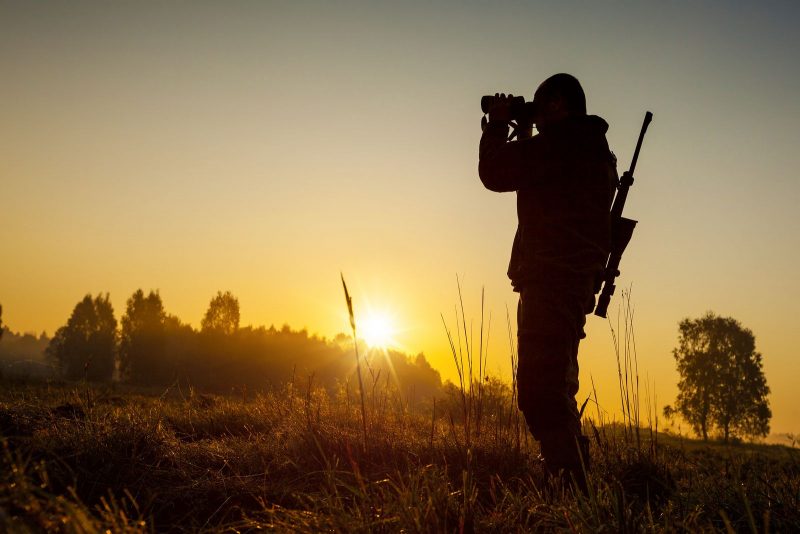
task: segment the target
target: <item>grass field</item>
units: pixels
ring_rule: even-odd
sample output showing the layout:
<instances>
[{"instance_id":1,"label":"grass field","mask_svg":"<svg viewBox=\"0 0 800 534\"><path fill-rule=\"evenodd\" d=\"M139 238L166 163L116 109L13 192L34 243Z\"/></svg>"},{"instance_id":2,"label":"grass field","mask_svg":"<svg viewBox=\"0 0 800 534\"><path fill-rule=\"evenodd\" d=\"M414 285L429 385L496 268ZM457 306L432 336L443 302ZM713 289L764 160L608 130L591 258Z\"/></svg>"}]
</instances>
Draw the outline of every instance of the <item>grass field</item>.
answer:
<instances>
[{"instance_id":1,"label":"grass field","mask_svg":"<svg viewBox=\"0 0 800 534\"><path fill-rule=\"evenodd\" d=\"M435 405L411 407L388 391L375 390L366 397L367 426L365 443L359 402L351 391L331 392L297 385L252 397L212 397L174 388L160 394L78 385L4 383L0 406L2 462L0 485L0 530L81 532L114 531L245 531L261 529L287 531L467 532L564 531L800 531L800 456L794 448L760 445L708 445L613 424L585 428L592 439L593 466L588 496L545 483L534 443L529 441L502 388L481 398L481 417L465 417L459 399L439 399Z\"/></svg>"}]
</instances>

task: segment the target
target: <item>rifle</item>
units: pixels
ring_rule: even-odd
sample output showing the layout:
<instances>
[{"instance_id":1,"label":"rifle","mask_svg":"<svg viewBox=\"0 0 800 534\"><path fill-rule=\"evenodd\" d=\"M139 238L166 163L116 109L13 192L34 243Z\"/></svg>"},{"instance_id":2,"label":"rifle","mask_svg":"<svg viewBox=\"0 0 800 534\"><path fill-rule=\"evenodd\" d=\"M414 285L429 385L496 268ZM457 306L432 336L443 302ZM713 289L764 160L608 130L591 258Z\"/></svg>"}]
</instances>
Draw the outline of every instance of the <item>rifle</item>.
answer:
<instances>
[{"instance_id":1,"label":"rifle","mask_svg":"<svg viewBox=\"0 0 800 534\"><path fill-rule=\"evenodd\" d=\"M611 249L602 278L597 285L596 294L602 287L594 314L605 319L611 297L615 291L615 278L620 275L619 266L622 255L630 240L637 221L626 218L621 216L629 189L634 180L634 172L645 133L653 117L652 113L648 111L646 113L629 170L623 173L610 213L611 225Z\"/></svg>"}]
</instances>

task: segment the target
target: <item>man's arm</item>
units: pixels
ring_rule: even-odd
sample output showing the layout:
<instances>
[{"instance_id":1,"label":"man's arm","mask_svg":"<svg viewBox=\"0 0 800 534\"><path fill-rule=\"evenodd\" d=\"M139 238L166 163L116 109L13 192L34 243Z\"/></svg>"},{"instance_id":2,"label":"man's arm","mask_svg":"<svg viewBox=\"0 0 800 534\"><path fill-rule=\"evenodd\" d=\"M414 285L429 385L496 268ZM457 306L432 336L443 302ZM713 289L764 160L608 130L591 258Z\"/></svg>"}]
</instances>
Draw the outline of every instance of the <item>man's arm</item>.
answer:
<instances>
[{"instance_id":1,"label":"man's arm","mask_svg":"<svg viewBox=\"0 0 800 534\"><path fill-rule=\"evenodd\" d=\"M557 151L551 139L539 135L519 141L507 141L508 125L499 121L490 121L484 130L479 146L479 176L485 187L496 192L509 192L541 184L553 176L559 167Z\"/></svg>"},{"instance_id":2,"label":"man's arm","mask_svg":"<svg viewBox=\"0 0 800 534\"><path fill-rule=\"evenodd\" d=\"M508 142L508 124L504 121L490 121L484 130L479 144L479 175L482 182L487 189L497 192L506 192L515 191L521 188L527 174L526 169L527 165L523 148L520 142Z\"/></svg>"}]
</instances>

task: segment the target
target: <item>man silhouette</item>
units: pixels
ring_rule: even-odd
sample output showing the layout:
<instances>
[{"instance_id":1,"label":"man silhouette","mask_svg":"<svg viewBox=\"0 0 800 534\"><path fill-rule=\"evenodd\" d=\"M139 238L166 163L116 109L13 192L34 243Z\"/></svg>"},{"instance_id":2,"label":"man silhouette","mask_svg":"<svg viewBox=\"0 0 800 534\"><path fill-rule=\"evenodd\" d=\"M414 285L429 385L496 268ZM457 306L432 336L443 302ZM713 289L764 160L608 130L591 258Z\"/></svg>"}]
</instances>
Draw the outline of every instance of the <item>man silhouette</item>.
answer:
<instances>
[{"instance_id":1,"label":"man silhouette","mask_svg":"<svg viewBox=\"0 0 800 534\"><path fill-rule=\"evenodd\" d=\"M518 403L533 436L540 442L541 454L547 474L576 478L580 487L585 487L584 466L588 468L588 439L583 436L575 396L578 390L578 345L584 334L585 315L594 309L595 282L602 273L610 246L610 225L609 212L618 180L615 158L609 149L605 136L608 126L602 118L587 115L584 91L575 76L561 73L546 79L535 92L532 121L539 133L531 137L532 124L517 123L518 141L508 141L511 95L498 94L489 110L479 149L479 176L485 187L496 192L516 192L518 221L508 272L514 290L520 293L518 308Z\"/></svg>"}]
</instances>

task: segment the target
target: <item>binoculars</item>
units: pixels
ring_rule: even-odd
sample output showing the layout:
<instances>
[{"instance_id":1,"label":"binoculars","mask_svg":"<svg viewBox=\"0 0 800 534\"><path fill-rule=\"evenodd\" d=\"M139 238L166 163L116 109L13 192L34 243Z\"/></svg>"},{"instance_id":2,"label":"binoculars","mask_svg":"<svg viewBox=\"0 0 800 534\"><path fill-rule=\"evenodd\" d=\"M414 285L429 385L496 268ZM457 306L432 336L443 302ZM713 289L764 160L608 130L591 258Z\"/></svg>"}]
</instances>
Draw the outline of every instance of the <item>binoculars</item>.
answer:
<instances>
[{"instance_id":1,"label":"binoculars","mask_svg":"<svg viewBox=\"0 0 800 534\"><path fill-rule=\"evenodd\" d=\"M533 119L535 114L536 108L534 102L526 102L523 96L515 96L510 99L510 111L511 119L520 122L528 122L533 123ZM489 111L494 104L496 97L492 95L486 95L481 98L481 109L484 114L489 113Z\"/></svg>"}]
</instances>

